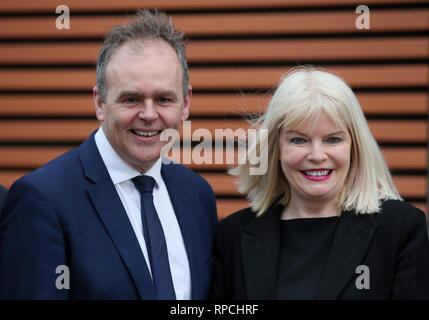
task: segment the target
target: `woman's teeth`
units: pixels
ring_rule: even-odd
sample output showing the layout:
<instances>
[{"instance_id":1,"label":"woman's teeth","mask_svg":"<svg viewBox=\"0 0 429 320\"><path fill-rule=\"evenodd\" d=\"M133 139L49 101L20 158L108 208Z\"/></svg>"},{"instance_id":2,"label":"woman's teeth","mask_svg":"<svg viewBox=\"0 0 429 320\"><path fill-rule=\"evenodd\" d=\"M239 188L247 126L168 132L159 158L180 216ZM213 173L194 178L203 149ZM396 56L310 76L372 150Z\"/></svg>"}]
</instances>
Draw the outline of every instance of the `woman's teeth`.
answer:
<instances>
[{"instance_id":1,"label":"woman's teeth","mask_svg":"<svg viewBox=\"0 0 429 320\"><path fill-rule=\"evenodd\" d=\"M322 170L320 171L304 171L306 175L311 176L327 176L329 174L330 170Z\"/></svg>"}]
</instances>

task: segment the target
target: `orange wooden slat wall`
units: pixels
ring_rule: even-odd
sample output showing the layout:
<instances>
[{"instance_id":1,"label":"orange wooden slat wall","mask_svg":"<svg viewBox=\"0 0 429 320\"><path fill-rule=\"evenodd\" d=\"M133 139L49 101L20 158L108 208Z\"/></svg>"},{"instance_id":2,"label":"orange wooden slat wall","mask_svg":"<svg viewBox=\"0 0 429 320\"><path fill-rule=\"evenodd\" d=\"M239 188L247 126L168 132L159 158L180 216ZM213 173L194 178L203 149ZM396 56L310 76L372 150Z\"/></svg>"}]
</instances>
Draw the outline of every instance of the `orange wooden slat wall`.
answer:
<instances>
[{"instance_id":1,"label":"orange wooden slat wall","mask_svg":"<svg viewBox=\"0 0 429 320\"><path fill-rule=\"evenodd\" d=\"M239 116L244 113L262 113L266 108L272 91L280 81L280 77L297 64L310 63L324 66L343 78L354 88L373 133L380 145L402 197L426 211L427 185L427 122L429 67L427 62L429 58L429 6L425 0L415 0L411 6L407 0L369 0L364 3L370 7L370 30L356 29L356 0L219 0L215 1L195 0L149 0L144 2L147 8L157 8L171 11L175 24L189 36L187 54L190 65L190 78L194 91L191 109L192 129L205 128L213 134L217 130L227 128L248 128L248 124ZM41 2L28 0L18 1L2 0L0 7L0 183L8 187L19 177L76 146L98 127L95 117L91 91L95 81L94 61L102 44L102 38L111 27L125 22L129 14L143 4L137 0L62 1L71 10L71 30L59 30L55 28L55 8L60 3L50 0ZM208 179L218 196L219 219L247 205L247 201L237 193L232 178L225 173L231 164L201 164L191 163L187 165ZM186 134L181 137L186 141L192 138Z\"/></svg>"}]
</instances>

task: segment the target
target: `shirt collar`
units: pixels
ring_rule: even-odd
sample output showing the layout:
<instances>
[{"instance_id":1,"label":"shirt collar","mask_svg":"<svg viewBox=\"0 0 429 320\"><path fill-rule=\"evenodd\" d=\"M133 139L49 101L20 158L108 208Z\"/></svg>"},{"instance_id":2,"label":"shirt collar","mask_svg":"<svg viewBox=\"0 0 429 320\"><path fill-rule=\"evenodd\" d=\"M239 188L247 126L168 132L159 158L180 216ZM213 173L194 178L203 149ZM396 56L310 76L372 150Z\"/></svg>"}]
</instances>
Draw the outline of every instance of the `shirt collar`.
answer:
<instances>
[{"instance_id":1,"label":"shirt collar","mask_svg":"<svg viewBox=\"0 0 429 320\"><path fill-rule=\"evenodd\" d=\"M95 139L96 145L98 149L111 178L114 185L130 180L135 177L141 174L140 172L132 167L121 158L116 152L111 145L104 133L104 132L101 126L95 134ZM161 172L161 167L162 161L160 157L153 166L146 172L143 174L153 177L155 180L158 187L162 181Z\"/></svg>"}]
</instances>

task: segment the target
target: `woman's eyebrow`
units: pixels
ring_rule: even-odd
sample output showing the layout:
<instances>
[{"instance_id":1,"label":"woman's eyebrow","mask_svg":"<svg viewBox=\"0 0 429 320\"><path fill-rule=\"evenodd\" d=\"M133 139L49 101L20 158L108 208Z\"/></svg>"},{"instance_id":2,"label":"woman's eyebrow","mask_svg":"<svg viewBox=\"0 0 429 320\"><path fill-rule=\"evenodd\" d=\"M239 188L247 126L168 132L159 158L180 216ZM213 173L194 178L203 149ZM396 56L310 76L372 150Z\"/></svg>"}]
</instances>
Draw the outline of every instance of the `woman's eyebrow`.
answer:
<instances>
[{"instance_id":1,"label":"woman's eyebrow","mask_svg":"<svg viewBox=\"0 0 429 320\"><path fill-rule=\"evenodd\" d=\"M304 136L308 136L306 134L296 130L289 130L284 133L289 134L296 134ZM337 130L339 131L336 131L326 134L326 136L339 135L343 135L346 133L342 130Z\"/></svg>"},{"instance_id":2,"label":"woman's eyebrow","mask_svg":"<svg viewBox=\"0 0 429 320\"><path fill-rule=\"evenodd\" d=\"M338 135L343 135L346 133L342 130L340 130L327 134L327 136Z\"/></svg>"},{"instance_id":3,"label":"woman's eyebrow","mask_svg":"<svg viewBox=\"0 0 429 320\"><path fill-rule=\"evenodd\" d=\"M304 136L306 136L306 134L298 131L296 130L289 130L284 133L289 134L296 134Z\"/></svg>"}]
</instances>

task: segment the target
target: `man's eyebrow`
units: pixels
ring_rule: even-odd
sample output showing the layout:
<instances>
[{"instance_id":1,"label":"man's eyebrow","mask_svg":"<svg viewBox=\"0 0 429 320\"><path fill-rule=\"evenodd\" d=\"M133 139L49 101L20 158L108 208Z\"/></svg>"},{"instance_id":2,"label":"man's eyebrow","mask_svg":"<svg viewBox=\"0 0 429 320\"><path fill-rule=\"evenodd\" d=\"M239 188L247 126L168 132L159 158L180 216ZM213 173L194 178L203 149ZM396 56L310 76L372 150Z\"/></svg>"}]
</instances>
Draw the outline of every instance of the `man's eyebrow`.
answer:
<instances>
[{"instance_id":1,"label":"man's eyebrow","mask_svg":"<svg viewBox=\"0 0 429 320\"><path fill-rule=\"evenodd\" d=\"M126 90L119 92L119 93L118 97L129 96L139 96L141 95L139 91L133 90ZM157 92L156 91L156 95L169 96L177 96L176 92L173 90L161 90Z\"/></svg>"},{"instance_id":2,"label":"man's eyebrow","mask_svg":"<svg viewBox=\"0 0 429 320\"><path fill-rule=\"evenodd\" d=\"M140 92L136 90L124 90L119 92L118 96L113 101L120 102L124 99L128 98L132 98L143 99L144 95ZM162 90L155 92L154 98L168 98L173 100L177 100L179 98L178 97L177 93L173 90Z\"/></svg>"},{"instance_id":3,"label":"man's eyebrow","mask_svg":"<svg viewBox=\"0 0 429 320\"><path fill-rule=\"evenodd\" d=\"M156 95L161 96L168 96L177 97L177 95L175 91L173 90L162 90L156 93L158 94Z\"/></svg>"},{"instance_id":4,"label":"man's eyebrow","mask_svg":"<svg viewBox=\"0 0 429 320\"><path fill-rule=\"evenodd\" d=\"M123 97L134 96L140 96L140 93L138 91L132 90L123 90L125 91L120 91L117 99L119 99Z\"/></svg>"}]
</instances>

